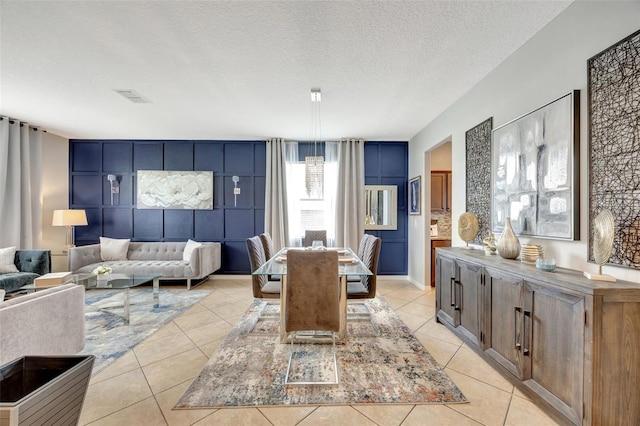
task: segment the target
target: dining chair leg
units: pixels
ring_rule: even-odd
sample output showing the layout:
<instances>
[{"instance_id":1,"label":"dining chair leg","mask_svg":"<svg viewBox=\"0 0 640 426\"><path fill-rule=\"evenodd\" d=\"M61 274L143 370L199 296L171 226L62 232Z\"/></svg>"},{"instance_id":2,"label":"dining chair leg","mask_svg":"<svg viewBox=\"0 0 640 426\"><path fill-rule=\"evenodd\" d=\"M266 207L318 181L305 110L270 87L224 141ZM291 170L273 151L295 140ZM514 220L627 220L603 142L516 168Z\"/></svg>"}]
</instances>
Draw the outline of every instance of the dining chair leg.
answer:
<instances>
[{"instance_id":1,"label":"dining chair leg","mask_svg":"<svg viewBox=\"0 0 640 426\"><path fill-rule=\"evenodd\" d=\"M271 320L274 321L279 321L279 314L272 313L270 314L265 314L265 311L271 306L279 306L280 302L268 301L263 301L262 306L259 313L257 317L250 328L249 327L248 335L263 336L273 336L278 334L278 332L274 333L262 332L258 332L254 333L255 328L257 327L258 323Z\"/></svg>"},{"instance_id":2,"label":"dining chair leg","mask_svg":"<svg viewBox=\"0 0 640 426\"><path fill-rule=\"evenodd\" d=\"M303 351L296 351L296 338L298 334L297 332L292 332L290 336L291 346L285 378L285 385L339 385L339 377L337 361L336 333L331 333L332 343L332 360L334 375L334 381L313 381L315 380L290 381L291 367L294 361L295 355ZM310 346L316 346L311 343ZM309 335L313 337L313 334Z\"/></svg>"},{"instance_id":3,"label":"dining chair leg","mask_svg":"<svg viewBox=\"0 0 640 426\"><path fill-rule=\"evenodd\" d=\"M348 305L352 306L357 305L363 307L364 313L355 313L347 314L347 318L349 322L359 321L362 322L366 321L369 322L373 331L370 333L353 333L349 335L360 337L376 337L380 336L380 331L374 321L371 313L367 306L366 302L353 302Z\"/></svg>"},{"instance_id":4,"label":"dining chair leg","mask_svg":"<svg viewBox=\"0 0 640 426\"><path fill-rule=\"evenodd\" d=\"M287 334L285 328L285 316L286 306L287 284L287 278L285 274L282 277L281 289L280 306L280 343L287 343Z\"/></svg>"},{"instance_id":5,"label":"dining chair leg","mask_svg":"<svg viewBox=\"0 0 640 426\"><path fill-rule=\"evenodd\" d=\"M340 279L341 284L340 299L339 303L340 305L340 324L338 338L339 342L344 342L346 337L347 325L347 276L343 275Z\"/></svg>"}]
</instances>

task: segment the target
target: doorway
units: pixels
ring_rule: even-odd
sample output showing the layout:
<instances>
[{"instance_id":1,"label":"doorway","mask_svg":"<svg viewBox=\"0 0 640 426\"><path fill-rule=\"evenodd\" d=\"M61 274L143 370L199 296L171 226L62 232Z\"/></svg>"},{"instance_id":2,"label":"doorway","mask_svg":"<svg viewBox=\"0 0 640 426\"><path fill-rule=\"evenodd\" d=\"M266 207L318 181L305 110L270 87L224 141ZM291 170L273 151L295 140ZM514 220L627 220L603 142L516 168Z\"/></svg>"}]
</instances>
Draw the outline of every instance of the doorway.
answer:
<instances>
[{"instance_id":1,"label":"doorway","mask_svg":"<svg viewBox=\"0 0 640 426\"><path fill-rule=\"evenodd\" d=\"M425 288L434 285L435 273L435 247L451 247L452 211L452 176L452 139L449 137L433 148L425 152L424 163L425 189L425 210L424 220L425 238L424 263L425 267L424 274Z\"/></svg>"}]
</instances>

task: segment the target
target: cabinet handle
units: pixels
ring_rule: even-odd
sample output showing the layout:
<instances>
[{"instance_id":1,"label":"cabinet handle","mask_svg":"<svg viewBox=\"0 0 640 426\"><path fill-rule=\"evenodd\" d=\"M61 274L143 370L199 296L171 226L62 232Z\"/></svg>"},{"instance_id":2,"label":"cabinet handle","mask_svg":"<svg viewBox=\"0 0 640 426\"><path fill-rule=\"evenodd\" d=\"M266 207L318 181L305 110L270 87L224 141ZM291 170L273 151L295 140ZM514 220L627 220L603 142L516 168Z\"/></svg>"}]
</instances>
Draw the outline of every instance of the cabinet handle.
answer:
<instances>
[{"instance_id":1,"label":"cabinet handle","mask_svg":"<svg viewBox=\"0 0 640 426\"><path fill-rule=\"evenodd\" d=\"M524 343L528 346L526 347L523 346L523 355L528 356L530 355L530 338L531 332L530 334L531 318L531 311L524 310L523 317L523 325ZM527 316L529 319L529 327L527 327L527 320L526 322Z\"/></svg>"},{"instance_id":2,"label":"cabinet handle","mask_svg":"<svg viewBox=\"0 0 640 426\"><path fill-rule=\"evenodd\" d=\"M456 278L452 277L450 279L450 306L455 306L455 288L454 283L455 279Z\"/></svg>"},{"instance_id":3,"label":"cabinet handle","mask_svg":"<svg viewBox=\"0 0 640 426\"><path fill-rule=\"evenodd\" d=\"M519 351L521 348L521 344L519 341L519 330L518 323L519 325L518 315L522 313L522 308L520 307L515 307L514 314L514 335L515 349Z\"/></svg>"},{"instance_id":4,"label":"cabinet handle","mask_svg":"<svg viewBox=\"0 0 640 426\"><path fill-rule=\"evenodd\" d=\"M455 298L456 303L455 310L461 310L462 292L462 283L456 279L455 283L457 292Z\"/></svg>"}]
</instances>

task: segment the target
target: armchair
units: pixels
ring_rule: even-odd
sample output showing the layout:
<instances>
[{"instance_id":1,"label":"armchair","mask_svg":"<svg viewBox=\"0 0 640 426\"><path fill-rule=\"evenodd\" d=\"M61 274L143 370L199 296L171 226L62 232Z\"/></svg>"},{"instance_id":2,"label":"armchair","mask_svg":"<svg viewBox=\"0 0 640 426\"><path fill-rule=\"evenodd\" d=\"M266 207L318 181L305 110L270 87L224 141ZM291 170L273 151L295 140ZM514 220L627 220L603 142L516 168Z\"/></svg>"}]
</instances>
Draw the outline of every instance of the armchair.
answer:
<instances>
[{"instance_id":1,"label":"armchair","mask_svg":"<svg viewBox=\"0 0 640 426\"><path fill-rule=\"evenodd\" d=\"M15 291L28 284L33 283L34 279L40 276L51 272L51 250L43 250L25 249L23 250L16 250L14 263L19 272L13 272L4 274L0 274L0 289L4 290L7 294Z\"/></svg>"}]
</instances>

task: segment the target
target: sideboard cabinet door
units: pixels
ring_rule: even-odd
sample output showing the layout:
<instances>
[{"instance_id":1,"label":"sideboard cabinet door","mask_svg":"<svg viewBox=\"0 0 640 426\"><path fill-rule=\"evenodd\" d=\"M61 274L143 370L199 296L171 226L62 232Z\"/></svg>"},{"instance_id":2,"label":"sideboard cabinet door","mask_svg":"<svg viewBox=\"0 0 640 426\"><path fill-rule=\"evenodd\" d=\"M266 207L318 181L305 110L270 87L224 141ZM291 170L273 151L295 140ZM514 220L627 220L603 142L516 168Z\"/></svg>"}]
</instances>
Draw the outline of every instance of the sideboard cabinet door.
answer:
<instances>
[{"instance_id":1,"label":"sideboard cabinet door","mask_svg":"<svg viewBox=\"0 0 640 426\"><path fill-rule=\"evenodd\" d=\"M561 291L556 288L525 281L524 289L523 326L523 344L522 353L530 361L525 364L525 383L542 394L559 410L575 423L581 423L583 416L583 401L585 305L584 295L575 295Z\"/></svg>"},{"instance_id":2,"label":"sideboard cabinet door","mask_svg":"<svg viewBox=\"0 0 640 426\"><path fill-rule=\"evenodd\" d=\"M456 307L459 313L459 331L472 342L479 346L480 342L482 301L481 297L483 268L479 265L461 261L457 261L457 278L455 283L456 295Z\"/></svg>"},{"instance_id":3,"label":"sideboard cabinet door","mask_svg":"<svg viewBox=\"0 0 640 426\"><path fill-rule=\"evenodd\" d=\"M522 326L523 322L523 281L522 277L504 273L498 270L487 268L485 272L484 301L484 328L485 332L483 346L485 353L494 359L521 381L524 376L524 363L522 350L523 344Z\"/></svg>"},{"instance_id":4,"label":"sideboard cabinet door","mask_svg":"<svg viewBox=\"0 0 640 426\"><path fill-rule=\"evenodd\" d=\"M455 295L456 265L455 261L447 257L438 256L436 262L437 273L436 286L436 314L439 321L446 323L453 327L457 326L459 322L457 315Z\"/></svg>"},{"instance_id":5,"label":"sideboard cabinet door","mask_svg":"<svg viewBox=\"0 0 640 426\"><path fill-rule=\"evenodd\" d=\"M471 342L479 347L481 341L482 289L482 283L483 267L477 264L454 260L444 256L437 256L436 305L436 314L438 320L449 325L465 336Z\"/></svg>"}]
</instances>

